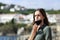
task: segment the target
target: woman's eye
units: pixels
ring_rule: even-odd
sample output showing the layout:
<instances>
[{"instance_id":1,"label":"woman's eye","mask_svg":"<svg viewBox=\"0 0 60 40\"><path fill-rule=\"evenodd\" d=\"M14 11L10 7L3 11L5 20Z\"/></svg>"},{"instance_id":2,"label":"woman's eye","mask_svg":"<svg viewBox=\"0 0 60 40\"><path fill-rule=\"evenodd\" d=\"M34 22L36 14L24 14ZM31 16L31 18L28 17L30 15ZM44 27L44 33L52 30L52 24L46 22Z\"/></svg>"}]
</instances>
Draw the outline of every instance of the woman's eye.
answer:
<instances>
[{"instance_id":1,"label":"woman's eye","mask_svg":"<svg viewBox=\"0 0 60 40\"><path fill-rule=\"evenodd\" d=\"M39 15L34 15L37 16L41 16Z\"/></svg>"},{"instance_id":2,"label":"woman's eye","mask_svg":"<svg viewBox=\"0 0 60 40\"><path fill-rule=\"evenodd\" d=\"M40 16L39 14L38 16Z\"/></svg>"}]
</instances>

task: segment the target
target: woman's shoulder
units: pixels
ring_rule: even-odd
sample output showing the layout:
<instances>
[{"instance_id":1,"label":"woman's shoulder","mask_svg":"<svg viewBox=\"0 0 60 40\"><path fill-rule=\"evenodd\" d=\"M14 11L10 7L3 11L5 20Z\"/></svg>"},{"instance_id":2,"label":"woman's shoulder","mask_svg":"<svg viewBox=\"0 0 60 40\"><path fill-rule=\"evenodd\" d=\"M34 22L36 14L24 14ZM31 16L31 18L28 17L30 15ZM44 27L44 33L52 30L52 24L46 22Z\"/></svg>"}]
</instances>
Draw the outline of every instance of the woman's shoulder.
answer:
<instances>
[{"instance_id":1,"label":"woman's shoulder","mask_svg":"<svg viewBox=\"0 0 60 40\"><path fill-rule=\"evenodd\" d=\"M46 26L43 30L47 31L45 30L51 30L51 27L50 26Z\"/></svg>"}]
</instances>

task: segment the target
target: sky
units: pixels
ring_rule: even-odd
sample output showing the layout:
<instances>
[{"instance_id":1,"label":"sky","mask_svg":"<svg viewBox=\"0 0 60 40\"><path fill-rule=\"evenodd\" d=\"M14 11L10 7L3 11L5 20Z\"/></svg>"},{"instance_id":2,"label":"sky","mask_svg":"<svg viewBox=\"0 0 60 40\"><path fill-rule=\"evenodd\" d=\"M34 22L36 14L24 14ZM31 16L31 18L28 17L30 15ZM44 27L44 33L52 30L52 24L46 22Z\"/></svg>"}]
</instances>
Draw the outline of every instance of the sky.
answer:
<instances>
[{"instance_id":1,"label":"sky","mask_svg":"<svg viewBox=\"0 0 60 40\"><path fill-rule=\"evenodd\" d=\"M27 8L36 8L34 9L40 8L49 9L53 9L57 10L60 9L60 0L0 0L0 2L7 4L14 4L26 7Z\"/></svg>"}]
</instances>

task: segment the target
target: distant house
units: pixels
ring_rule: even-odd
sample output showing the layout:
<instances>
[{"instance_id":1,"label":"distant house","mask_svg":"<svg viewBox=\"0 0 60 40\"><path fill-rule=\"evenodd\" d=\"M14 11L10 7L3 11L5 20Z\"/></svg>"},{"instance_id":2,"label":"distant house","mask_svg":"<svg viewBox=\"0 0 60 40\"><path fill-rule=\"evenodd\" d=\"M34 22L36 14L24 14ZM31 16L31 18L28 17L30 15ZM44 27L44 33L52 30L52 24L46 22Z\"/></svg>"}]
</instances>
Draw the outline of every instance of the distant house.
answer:
<instances>
[{"instance_id":1,"label":"distant house","mask_svg":"<svg viewBox=\"0 0 60 40\"><path fill-rule=\"evenodd\" d=\"M10 8L10 12L15 12L15 9L14 8Z\"/></svg>"},{"instance_id":2,"label":"distant house","mask_svg":"<svg viewBox=\"0 0 60 40\"><path fill-rule=\"evenodd\" d=\"M19 11L21 7L17 5L16 6L15 4L14 9Z\"/></svg>"},{"instance_id":3,"label":"distant house","mask_svg":"<svg viewBox=\"0 0 60 40\"><path fill-rule=\"evenodd\" d=\"M0 10L1 8L3 11L4 7L5 6L1 6Z\"/></svg>"},{"instance_id":4,"label":"distant house","mask_svg":"<svg viewBox=\"0 0 60 40\"><path fill-rule=\"evenodd\" d=\"M23 10L27 9L26 8L19 5L15 5L11 4L11 5L6 4L6 5L0 7L0 9L5 10L10 10L11 12L15 12L17 10L18 11Z\"/></svg>"},{"instance_id":5,"label":"distant house","mask_svg":"<svg viewBox=\"0 0 60 40\"><path fill-rule=\"evenodd\" d=\"M10 5L5 5L3 11L5 9L6 10L10 9Z\"/></svg>"}]
</instances>

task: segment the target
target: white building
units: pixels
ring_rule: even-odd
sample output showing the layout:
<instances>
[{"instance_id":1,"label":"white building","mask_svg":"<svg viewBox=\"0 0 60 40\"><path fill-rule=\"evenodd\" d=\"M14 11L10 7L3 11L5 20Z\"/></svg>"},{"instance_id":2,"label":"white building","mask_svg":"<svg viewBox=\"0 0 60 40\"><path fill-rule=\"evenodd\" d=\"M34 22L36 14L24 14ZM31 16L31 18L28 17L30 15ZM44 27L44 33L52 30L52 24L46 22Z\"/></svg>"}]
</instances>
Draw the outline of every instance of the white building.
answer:
<instances>
[{"instance_id":1,"label":"white building","mask_svg":"<svg viewBox=\"0 0 60 40\"><path fill-rule=\"evenodd\" d=\"M3 11L4 7L5 6L1 6L0 10L1 8Z\"/></svg>"},{"instance_id":2,"label":"white building","mask_svg":"<svg viewBox=\"0 0 60 40\"><path fill-rule=\"evenodd\" d=\"M14 8L10 8L10 12L15 12L15 9Z\"/></svg>"},{"instance_id":3,"label":"white building","mask_svg":"<svg viewBox=\"0 0 60 40\"><path fill-rule=\"evenodd\" d=\"M15 10L19 10L18 11L20 10L20 6L16 5L14 6Z\"/></svg>"}]
</instances>

